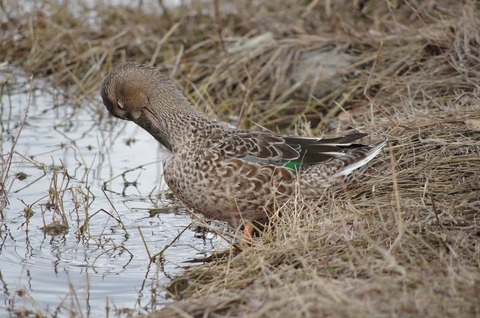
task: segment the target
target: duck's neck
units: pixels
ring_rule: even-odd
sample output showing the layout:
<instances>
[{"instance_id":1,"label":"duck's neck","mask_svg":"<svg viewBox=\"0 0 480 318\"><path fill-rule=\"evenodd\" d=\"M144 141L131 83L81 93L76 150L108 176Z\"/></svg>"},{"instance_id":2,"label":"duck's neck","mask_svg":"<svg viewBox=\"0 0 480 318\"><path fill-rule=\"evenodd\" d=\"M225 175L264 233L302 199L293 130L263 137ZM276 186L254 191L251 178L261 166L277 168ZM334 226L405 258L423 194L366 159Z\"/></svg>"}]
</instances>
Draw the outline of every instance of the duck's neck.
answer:
<instances>
[{"instance_id":1,"label":"duck's neck","mask_svg":"<svg viewBox=\"0 0 480 318\"><path fill-rule=\"evenodd\" d=\"M198 143L208 138L211 130L217 127L223 127L216 122L211 120L195 109L186 99L180 103L176 103L174 107L154 107L154 114L160 128L155 131L147 130L159 141L172 152L176 152L185 147L189 147L194 143ZM152 126L155 130L155 125Z\"/></svg>"}]
</instances>

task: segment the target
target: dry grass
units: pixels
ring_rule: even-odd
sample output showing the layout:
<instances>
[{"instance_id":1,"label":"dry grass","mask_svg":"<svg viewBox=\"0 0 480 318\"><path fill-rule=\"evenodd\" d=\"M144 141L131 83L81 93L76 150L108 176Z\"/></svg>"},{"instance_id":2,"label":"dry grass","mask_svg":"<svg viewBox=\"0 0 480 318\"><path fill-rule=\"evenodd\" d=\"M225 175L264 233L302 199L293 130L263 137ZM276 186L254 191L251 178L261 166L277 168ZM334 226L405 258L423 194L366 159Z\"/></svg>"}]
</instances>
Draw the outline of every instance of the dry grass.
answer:
<instances>
[{"instance_id":1,"label":"dry grass","mask_svg":"<svg viewBox=\"0 0 480 318\"><path fill-rule=\"evenodd\" d=\"M77 98L90 98L101 114L106 114L98 99L99 84L112 66L125 59L159 65L183 87L186 94L202 111L248 128L256 123L272 129L282 128L289 133L306 118L312 124L301 131L317 135L324 132L334 134L351 126L389 140L385 153L352 187L333 189L320 205L298 202L281 208L282 217L272 218L272 225L253 246L235 257L191 269L177 278L170 288L180 300L153 316L206 317L235 316L255 317L384 316L480 316L480 128L480 7L477 1L306 1L301 4L278 0L257 6L253 1L236 4L212 1L168 10L162 18L151 12L99 5L94 9L80 6L74 15L71 8L45 1L36 14L20 17L19 8L6 13L9 19L2 24L0 59L10 61L39 76L49 76L58 84L75 87ZM319 67L311 58L319 55L328 57ZM82 23L82 16L93 16L91 24Z\"/></svg>"}]
</instances>

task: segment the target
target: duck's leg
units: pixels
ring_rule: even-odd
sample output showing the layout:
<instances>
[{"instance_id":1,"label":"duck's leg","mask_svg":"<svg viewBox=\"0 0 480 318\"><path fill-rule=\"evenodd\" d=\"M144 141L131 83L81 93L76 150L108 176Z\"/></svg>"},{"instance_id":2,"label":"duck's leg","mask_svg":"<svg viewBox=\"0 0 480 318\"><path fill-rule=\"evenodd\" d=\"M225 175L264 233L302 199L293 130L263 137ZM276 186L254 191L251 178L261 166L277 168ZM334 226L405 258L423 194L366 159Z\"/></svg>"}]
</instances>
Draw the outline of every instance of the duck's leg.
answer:
<instances>
[{"instance_id":1,"label":"duck's leg","mask_svg":"<svg viewBox=\"0 0 480 318\"><path fill-rule=\"evenodd\" d=\"M242 250L247 247L251 245L252 241L254 228L252 224L250 223L246 223L243 233L243 235L240 243L240 247Z\"/></svg>"}]
</instances>

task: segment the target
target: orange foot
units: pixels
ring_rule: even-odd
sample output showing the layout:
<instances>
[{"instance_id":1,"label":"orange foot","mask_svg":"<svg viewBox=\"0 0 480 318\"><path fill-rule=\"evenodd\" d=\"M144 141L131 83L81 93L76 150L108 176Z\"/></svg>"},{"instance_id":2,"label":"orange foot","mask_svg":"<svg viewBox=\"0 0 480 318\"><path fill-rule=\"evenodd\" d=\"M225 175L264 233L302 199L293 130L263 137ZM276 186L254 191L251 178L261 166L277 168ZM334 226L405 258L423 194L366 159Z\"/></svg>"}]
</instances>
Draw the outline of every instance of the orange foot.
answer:
<instances>
[{"instance_id":1,"label":"orange foot","mask_svg":"<svg viewBox=\"0 0 480 318\"><path fill-rule=\"evenodd\" d=\"M240 249L242 250L251 245L252 241L254 228L252 224L248 223L249 224L246 224L244 229L243 236L240 243Z\"/></svg>"}]
</instances>

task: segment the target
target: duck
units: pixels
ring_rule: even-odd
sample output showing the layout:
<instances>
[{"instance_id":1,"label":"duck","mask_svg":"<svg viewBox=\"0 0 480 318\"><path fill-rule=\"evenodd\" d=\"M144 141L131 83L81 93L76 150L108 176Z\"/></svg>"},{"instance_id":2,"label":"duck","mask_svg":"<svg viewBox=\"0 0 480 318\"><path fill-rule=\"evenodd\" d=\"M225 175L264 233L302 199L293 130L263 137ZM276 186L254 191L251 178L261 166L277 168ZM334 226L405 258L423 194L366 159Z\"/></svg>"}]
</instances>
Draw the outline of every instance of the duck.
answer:
<instances>
[{"instance_id":1,"label":"duck","mask_svg":"<svg viewBox=\"0 0 480 318\"><path fill-rule=\"evenodd\" d=\"M187 207L208 218L227 222L237 229L244 228L244 237L251 238L257 224L265 224L278 206L299 195L305 198L318 198L323 191L366 165L379 154L387 140L371 144L362 144L357 141L369 134L355 131L333 138L305 137L283 135L267 131L256 131L234 128L209 118L203 113L196 109L172 80L155 67L131 62L118 64L104 79L101 90L102 100L110 114L120 119L134 122L145 130L166 148L169 154L163 164L164 180L174 195Z\"/></svg>"}]
</instances>

